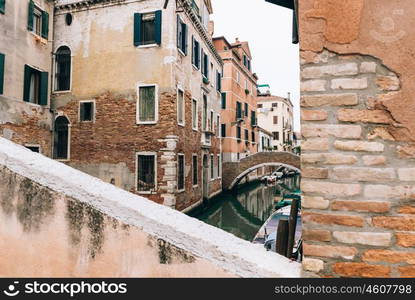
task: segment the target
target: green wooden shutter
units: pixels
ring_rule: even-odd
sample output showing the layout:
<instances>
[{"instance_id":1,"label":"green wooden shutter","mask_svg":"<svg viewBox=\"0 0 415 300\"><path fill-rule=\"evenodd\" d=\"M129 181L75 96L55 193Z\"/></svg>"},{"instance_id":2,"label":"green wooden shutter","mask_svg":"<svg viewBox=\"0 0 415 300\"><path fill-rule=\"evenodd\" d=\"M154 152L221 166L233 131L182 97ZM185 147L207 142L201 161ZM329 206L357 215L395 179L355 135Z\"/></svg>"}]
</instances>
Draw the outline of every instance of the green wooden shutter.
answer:
<instances>
[{"instance_id":1,"label":"green wooden shutter","mask_svg":"<svg viewBox=\"0 0 415 300\"><path fill-rule=\"evenodd\" d=\"M195 44L194 37L192 34L192 61L193 65L197 66L196 65L195 60L196 55L195 57Z\"/></svg>"},{"instance_id":2,"label":"green wooden shutter","mask_svg":"<svg viewBox=\"0 0 415 300\"><path fill-rule=\"evenodd\" d=\"M221 94L222 98L221 96L222 100L222 109L226 109L226 93L223 93Z\"/></svg>"},{"instance_id":3,"label":"green wooden shutter","mask_svg":"<svg viewBox=\"0 0 415 300\"><path fill-rule=\"evenodd\" d=\"M23 100L26 102L30 102L30 98L29 100L30 94L30 83L32 72L32 68L27 65L25 65L24 70L24 83Z\"/></svg>"},{"instance_id":4,"label":"green wooden shutter","mask_svg":"<svg viewBox=\"0 0 415 300\"><path fill-rule=\"evenodd\" d=\"M139 46L142 44L141 41L141 32L142 18L142 14L138 13L135 13L134 16L134 46Z\"/></svg>"},{"instance_id":5,"label":"green wooden shutter","mask_svg":"<svg viewBox=\"0 0 415 300\"><path fill-rule=\"evenodd\" d=\"M4 83L4 79L5 61L5 55L0 53L0 94L3 94Z\"/></svg>"},{"instance_id":6,"label":"green wooden shutter","mask_svg":"<svg viewBox=\"0 0 415 300\"><path fill-rule=\"evenodd\" d=\"M33 24L34 8L34 2L31 0L29 1L28 10L28 29L29 31L33 31Z\"/></svg>"},{"instance_id":7,"label":"green wooden shutter","mask_svg":"<svg viewBox=\"0 0 415 300\"><path fill-rule=\"evenodd\" d=\"M49 14L47 12L43 11L42 12L42 27L41 36L46 39L48 39L49 29Z\"/></svg>"},{"instance_id":8,"label":"green wooden shutter","mask_svg":"<svg viewBox=\"0 0 415 300\"><path fill-rule=\"evenodd\" d=\"M5 0L0 0L0 13L4 14L5 12Z\"/></svg>"},{"instance_id":9,"label":"green wooden shutter","mask_svg":"<svg viewBox=\"0 0 415 300\"><path fill-rule=\"evenodd\" d=\"M47 105L48 103L48 82L49 76L48 72L40 72L40 91L39 104L42 105Z\"/></svg>"},{"instance_id":10,"label":"green wooden shutter","mask_svg":"<svg viewBox=\"0 0 415 300\"><path fill-rule=\"evenodd\" d=\"M202 47L200 51L201 55L200 54L201 58L201 67L200 69L202 74L204 75L204 70L205 62L204 55L205 55Z\"/></svg>"},{"instance_id":11,"label":"green wooden shutter","mask_svg":"<svg viewBox=\"0 0 415 300\"><path fill-rule=\"evenodd\" d=\"M155 29L156 33L155 40L158 45L161 45L162 35L162 12L163 11L159 10L155 12L155 18L156 16L155 25Z\"/></svg>"},{"instance_id":12,"label":"green wooden shutter","mask_svg":"<svg viewBox=\"0 0 415 300\"><path fill-rule=\"evenodd\" d=\"M186 56L188 53L188 39L187 35L188 29L186 28L188 28L186 24L184 24L183 29L182 36L183 34L184 44L184 52Z\"/></svg>"},{"instance_id":13,"label":"green wooden shutter","mask_svg":"<svg viewBox=\"0 0 415 300\"><path fill-rule=\"evenodd\" d=\"M177 46L180 50L181 49L182 39L181 41L182 28L180 18L178 14L177 17Z\"/></svg>"}]
</instances>

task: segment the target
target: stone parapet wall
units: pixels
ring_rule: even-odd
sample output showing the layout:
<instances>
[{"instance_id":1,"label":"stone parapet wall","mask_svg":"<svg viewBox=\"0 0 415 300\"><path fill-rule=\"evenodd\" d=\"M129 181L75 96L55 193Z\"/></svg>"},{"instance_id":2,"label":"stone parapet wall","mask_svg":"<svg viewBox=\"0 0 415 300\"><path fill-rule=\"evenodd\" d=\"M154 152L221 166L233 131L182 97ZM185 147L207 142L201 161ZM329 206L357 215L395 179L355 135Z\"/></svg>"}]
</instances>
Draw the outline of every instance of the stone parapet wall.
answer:
<instances>
[{"instance_id":1,"label":"stone parapet wall","mask_svg":"<svg viewBox=\"0 0 415 300\"><path fill-rule=\"evenodd\" d=\"M409 96L413 86L408 81L414 73L408 69L411 63L398 62L393 55L413 56L413 41L401 37L394 41L379 41L373 32L386 30L378 27L374 20L382 20L398 8L402 8L404 13L410 14L410 1L390 1L381 4L377 1L345 1L329 0L321 1L307 0L300 3L301 60L302 154L302 176L304 236L304 269L324 277L415 277L415 179L414 142L413 99ZM414 30L403 23L402 29L408 34Z\"/></svg>"},{"instance_id":2,"label":"stone parapet wall","mask_svg":"<svg viewBox=\"0 0 415 300\"><path fill-rule=\"evenodd\" d=\"M63 164L32 152L5 139L0 138L0 248L2 252L0 259L0 276L5 277L300 277L302 265L270 252L265 251L263 247L241 240L230 234L164 206L125 191Z\"/></svg>"}]
</instances>

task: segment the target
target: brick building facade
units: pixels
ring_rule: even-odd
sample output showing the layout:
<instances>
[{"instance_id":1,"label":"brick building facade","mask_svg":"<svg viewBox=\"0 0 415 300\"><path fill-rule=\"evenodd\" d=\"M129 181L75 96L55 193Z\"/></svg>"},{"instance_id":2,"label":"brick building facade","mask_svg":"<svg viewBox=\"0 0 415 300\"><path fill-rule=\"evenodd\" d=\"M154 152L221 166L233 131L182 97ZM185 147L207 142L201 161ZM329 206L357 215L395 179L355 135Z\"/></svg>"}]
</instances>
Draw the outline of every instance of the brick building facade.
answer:
<instances>
[{"instance_id":1,"label":"brick building facade","mask_svg":"<svg viewBox=\"0 0 415 300\"><path fill-rule=\"evenodd\" d=\"M220 80L222 72L222 60L214 48L208 26L212 7L209 0L167 2L160 0L132 1L84 1L62 0L55 2L54 11L52 1L29 1L20 9L27 16L27 6L42 7L48 5L50 26L49 43L42 43L41 34L23 33L34 40L34 47L41 47L47 63L48 83L46 103L27 104L22 102L23 95L15 95L12 103L0 103L7 108L1 127L5 136L10 135L13 140L27 146L39 143L42 153L127 190L144 196L159 203L181 210L188 209L221 191L220 157L221 145L218 135L220 115ZM6 17L13 23L11 12L12 1L7 1ZM6 68L6 92L13 86ZM38 63L40 57L35 57L32 65ZM6 43L1 43L1 48L7 48Z\"/></svg>"},{"instance_id":2,"label":"brick building facade","mask_svg":"<svg viewBox=\"0 0 415 300\"><path fill-rule=\"evenodd\" d=\"M258 135L256 111L256 106L257 84L258 77L252 70L252 56L250 51L248 42L240 42L238 39L232 44L227 41L225 37L218 37L213 39L214 44L224 63L224 71L222 81L221 127L223 160L225 162L234 162L245 157L256 153L258 149Z\"/></svg>"}]
</instances>

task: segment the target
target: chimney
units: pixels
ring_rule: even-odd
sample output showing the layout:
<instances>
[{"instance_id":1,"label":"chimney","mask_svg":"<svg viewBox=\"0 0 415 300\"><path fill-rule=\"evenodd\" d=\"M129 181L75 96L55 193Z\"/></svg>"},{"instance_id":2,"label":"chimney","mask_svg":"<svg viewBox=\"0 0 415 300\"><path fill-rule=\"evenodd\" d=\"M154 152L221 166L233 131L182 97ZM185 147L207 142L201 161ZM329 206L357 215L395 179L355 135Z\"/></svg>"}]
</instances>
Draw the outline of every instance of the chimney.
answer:
<instances>
[{"instance_id":1,"label":"chimney","mask_svg":"<svg viewBox=\"0 0 415 300\"><path fill-rule=\"evenodd\" d=\"M214 34L214 21L210 20L209 23L208 29L209 33L209 34L212 38Z\"/></svg>"},{"instance_id":2,"label":"chimney","mask_svg":"<svg viewBox=\"0 0 415 300\"><path fill-rule=\"evenodd\" d=\"M288 98L286 99L291 100L291 94L292 93L288 92Z\"/></svg>"},{"instance_id":3,"label":"chimney","mask_svg":"<svg viewBox=\"0 0 415 300\"><path fill-rule=\"evenodd\" d=\"M235 40L235 43L238 44L239 43L239 39L238 36Z\"/></svg>"}]
</instances>

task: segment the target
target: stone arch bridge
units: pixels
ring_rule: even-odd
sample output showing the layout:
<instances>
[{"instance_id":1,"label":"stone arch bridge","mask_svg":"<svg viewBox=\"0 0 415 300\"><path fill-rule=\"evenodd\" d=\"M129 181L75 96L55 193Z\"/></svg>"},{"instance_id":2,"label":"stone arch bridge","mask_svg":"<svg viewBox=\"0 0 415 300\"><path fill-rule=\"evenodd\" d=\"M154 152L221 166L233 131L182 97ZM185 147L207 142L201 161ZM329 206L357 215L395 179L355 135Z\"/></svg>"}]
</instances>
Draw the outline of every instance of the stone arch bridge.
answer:
<instances>
[{"instance_id":1,"label":"stone arch bridge","mask_svg":"<svg viewBox=\"0 0 415 300\"><path fill-rule=\"evenodd\" d=\"M223 188L225 190L229 190L233 188L246 176L250 173L260 168L268 166L284 168L293 170L301 172L300 168L301 163L300 160L300 156L287 152L259 152L242 159L238 162L227 162L223 164L222 176Z\"/></svg>"}]
</instances>

